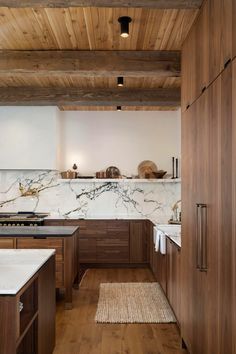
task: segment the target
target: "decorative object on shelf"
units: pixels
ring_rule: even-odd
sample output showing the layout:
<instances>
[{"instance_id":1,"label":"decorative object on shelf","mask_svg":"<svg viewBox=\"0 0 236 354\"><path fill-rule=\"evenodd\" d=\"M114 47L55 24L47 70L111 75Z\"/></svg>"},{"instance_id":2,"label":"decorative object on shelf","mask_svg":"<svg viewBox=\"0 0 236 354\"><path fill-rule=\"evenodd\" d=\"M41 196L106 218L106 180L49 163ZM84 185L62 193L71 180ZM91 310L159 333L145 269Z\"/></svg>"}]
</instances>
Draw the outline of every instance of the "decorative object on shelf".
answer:
<instances>
[{"instance_id":1,"label":"decorative object on shelf","mask_svg":"<svg viewBox=\"0 0 236 354\"><path fill-rule=\"evenodd\" d=\"M93 179L96 177L91 175L90 176L88 175L82 175L78 176L77 174L77 179Z\"/></svg>"},{"instance_id":2,"label":"decorative object on shelf","mask_svg":"<svg viewBox=\"0 0 236 354\"><path fill-rule=\"evenodd\" d=\"M167 171L162 170L157 170L159 171L155 172L152 173L153 177L150 178L153 178L161 179L166 175Z\"/></svg>"},{"instance_id":3,"label":"decorative object on shelf","mask_svg":"<svg viewBox=\"0 0 236 354\"><path fill-rule=\"evenodd\" d=\"M111 166L107 168L106 172L107 178L120 178L120 171L117 167L113 166Z\"/></svg>"},{"instance_id":4,"label":"decorative object on shelf","mask_svg":"<svg viewBox=\"0 0 236 354\"><path fill-rule=\"evenodd\" d=\"M96 178L100 179L104 179L107 178L107 175L105 171L100 171L96 172Z\"/></svg>"},{"instance_id":5,"label":"decorative object on shelf","mask_svg":"<svg viewBox=\"0 0 236 354\"><path fill-rule=\"evenodd\" d=\"M138 172L139 178L153 178L153 172L157 173L158 171L158 169L156 165L153 161L147 160L143 160L138 166Z\"/></svg>"},{"instance_id":6,"label":"decorative object on shelf","mask_svg":"<svg viewBox=\"0 0 236 354\"><path fill-rule=\"evenodd\" d=\"M126 16L121 16L123 17L119 17L118 21L120 24L120 36L124 38L127 38L129 35L129 23L131 23L132 19L130 17Z\"/></svg>"},{"instance_id":7,"label":"decorative object on shelf","mask_svg":"<svg viewBox=\"0 0 236 354\"><path fill-rule=\"evenodd\" d=\"M176 158L176 176L174 177L178 178L178 158Z\"/></svg>"},{"instance_id":8,"label":"decorative object on shelf","mask_svg":"<svg viewBox=\"0 0 236 354\"><path fill-rule=\"evenodd\" d=\"M63 172L61 172L61 175L62 179L75 179L77 176L77 172L69 170Z\"/></svg>"},{"instance_id":9,"label":"decorative object on shelf","mask_svg":"<svg viewBox=\"0 0 236 354\"><path fill-rule=\"evenodd\" d=\"M172 157L172 179L179 178L179 174L178 176L179 173L178 171L179 169L178 158Z\"/></svg>"}]
</instances>

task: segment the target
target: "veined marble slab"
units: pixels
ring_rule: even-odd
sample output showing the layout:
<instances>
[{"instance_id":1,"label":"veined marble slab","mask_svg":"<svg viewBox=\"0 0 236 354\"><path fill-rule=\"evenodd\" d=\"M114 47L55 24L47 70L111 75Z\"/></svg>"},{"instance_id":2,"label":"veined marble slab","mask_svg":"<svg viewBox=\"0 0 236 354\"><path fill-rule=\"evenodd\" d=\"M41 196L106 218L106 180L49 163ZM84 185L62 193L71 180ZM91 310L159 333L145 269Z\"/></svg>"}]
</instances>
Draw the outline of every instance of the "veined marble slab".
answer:
<instances>
[{"instance_id":1,"label":"veined marble slab","mask_svg":"<svg viewBox=\"0 0 236 354\"><path fill-rule=\"evenodd\" d=\"M14 295L18 293L22 288L35 274L43 265L56 251L51 249L25 250L18 249L16 250L6 250L0 249L0 295Z\"/></svg>"},{"instance_id":2,"label":"veined marble slab","mask_svg":"<svg viewBox=\"0 0 236 354\"><path fill-rule=\"evenodd\" d=\"M105 215L109 218L148 218L152 220L156 223L167 223L172 215L172 207L181 197L181 185L180 180L171 180L170 184L163 180L149 180L144 182L143 180L82 180L61 180L59 172L53 171L8 171L0 170L0 212L7 212L26 211L45 212L49 212L52 218L93 218ZM20 182L26 192L33 189L37 193L33 196L21 196L19 189Z\"/></svg>"}]
</instances>

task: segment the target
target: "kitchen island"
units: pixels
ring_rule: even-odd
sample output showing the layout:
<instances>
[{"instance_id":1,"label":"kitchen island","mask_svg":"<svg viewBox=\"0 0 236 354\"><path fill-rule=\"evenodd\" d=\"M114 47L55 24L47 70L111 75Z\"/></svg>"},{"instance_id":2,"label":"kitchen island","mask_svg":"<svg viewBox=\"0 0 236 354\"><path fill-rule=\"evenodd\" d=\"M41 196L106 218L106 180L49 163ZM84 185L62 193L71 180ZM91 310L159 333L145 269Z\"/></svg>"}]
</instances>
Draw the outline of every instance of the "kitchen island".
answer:
<instances>
[{"instance_id":1,"label":"kitchen island","mask_svg":"<svg viewBox=\"0 0 236 354\"><path fill-rule=\"evenodd\" d=\"M0 354L23 354L28 353L51 354L55 345L55 250L0 250L0 349Z\"/></svg>"},{"instance_id":2,"label":"kitchen island","mask_svg":"<svg viewBox=\"0 0 236 354\"><path fill-rule=\"evenodd\" d=\"M0 226L0 248L11 249L56 249L56 266L55 270L56 280L56 288L65 289L65 309L72 309L72 289L73 285L78 288L79 271L78 250L78 226L42 226L30 227Z\"/></svg>"}]
</instances>

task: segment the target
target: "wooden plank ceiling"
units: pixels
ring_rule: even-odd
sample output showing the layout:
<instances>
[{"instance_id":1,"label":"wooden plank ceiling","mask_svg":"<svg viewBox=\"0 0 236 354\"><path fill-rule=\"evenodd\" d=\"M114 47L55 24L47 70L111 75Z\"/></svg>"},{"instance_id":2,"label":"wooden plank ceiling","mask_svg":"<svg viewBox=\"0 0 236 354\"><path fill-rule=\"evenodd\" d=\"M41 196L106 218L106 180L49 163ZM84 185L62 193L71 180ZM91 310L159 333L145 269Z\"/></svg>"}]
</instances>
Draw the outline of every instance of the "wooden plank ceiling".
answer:
<instances>
[{"instance_id":1,"label":"wooden plank ceiling","mask_svg":"<svg viewBox=\"0 0 236 354\"><path fill-rule=\"evenodd\" d=\"M102 51L152 51L161 50L180 51L183 43L198 13L197 9L166 10L141 8L108 8L88 7L54 8L12 8L0 7L0 49L3 51L7 50L30 51L77 50ZM29 74L10 71L7 75L0 72L0 87L57 88L100 89L116 89L116 77L100 76L83 77L79 75L68 73L56 73L52 75L45 72L40 74L36 71ZM178 74L167 77L159 73L159 75L130 77L125 76L125 88L135 89L180 88L181 80ZM121 16L129 16L133 19L130 28L130 35L127 39L121 37L119 24L117 20ZM110 107L98 106L74 106L70 104L60 105L61 110L71 109L82 110L111 110L116 109L114 102ZM139 106L123 107L124 110L134 110L175 109L171 106L167 107L151 106L145 107L141 102Z\"/></svg>"}]
</instances>

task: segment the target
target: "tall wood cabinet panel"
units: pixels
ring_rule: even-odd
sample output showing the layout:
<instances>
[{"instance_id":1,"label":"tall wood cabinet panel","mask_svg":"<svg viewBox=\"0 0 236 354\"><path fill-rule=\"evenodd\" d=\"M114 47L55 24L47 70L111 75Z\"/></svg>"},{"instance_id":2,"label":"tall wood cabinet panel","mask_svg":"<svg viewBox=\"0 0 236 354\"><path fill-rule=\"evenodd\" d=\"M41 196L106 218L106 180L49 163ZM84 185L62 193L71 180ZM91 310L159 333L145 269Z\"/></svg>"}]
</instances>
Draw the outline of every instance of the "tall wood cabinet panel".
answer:
<instances>
[{"instance_id":1,"label":"tall wood cabinet panel","mask_svg":"<svg viewBox=\"0 0 236 354\"><path fill-rule=\"evenodd\" d=\"M181 68L182 77L181 88L181 103L182 111L184 111L194 102L197 97L196 82L196 26L194 24L188 36L183 45L182 51Z\"/></svg>"},{"instance_id":2,"label":"tall wood cabinet panel","mask_svg":"<svg viewBox=\"0 0 236 354\"><path fill-rule=\"evenodd\" d=\"M131 221L130 224L130 262L133 263L147 263L148 261L148 238L145 232L144 227L144 223L141 219L141 221Z\"/></svg>"},{"instance_id":3,"label":"tall wood cabinet panel","mask_svg":"<svg viewBox=\"0 0 236 354\"><path fill-rule=\"evenodd\" d=\"M209 43L210 65L209 71L210 75L210 82L212 82L220 73L224 68L224 66L232 57L232 5L235 0L209 0L209 35L210 39Z\"/></svg>"},{"instance_id":4,"label":"tall wood cabinet panel","mask_svg":"<svg viewBox=\"0 0 236 354\"><path fill-rule=\"evenodd\" d=\"M180 271L181 267L181 262L180 249L174 242L169 239L167 239L167 277L166 275L167 282L167 297L171 306L174 311L177 320L180 321L180 313L181 309L180 306L181 298L180 300L181 290L181 279L180 281L181 275Z\"/></svg>"},{"instance_id":5,"label":"tall wood cabinet panel","mask_svg":"<svg viewBox=\"0 0 236 354\"><path fill-rule=\"evenodd\" d=\"M232 293L232 207L232 137L232 69L230 64L222 74L183 115L182 128L182 149L183 157L182 186L182 223L181 276L182 298L181 329L183 338L191 354L223 354L232 353L232 340L233 336L232 329L233 322L232 307L233 302Z\"/></svg>"},{"instance_id":6,"label":"tall wood cabinet panel","mask_svg":"<svg viewBox=\"0 0 236 354\"><path fill-rule=\"evenodd\" d=\"M232 123L232 179L232 202L233 208L232 219L233 217L232 224L232 235L233 243L231 252L232 258L232 275L233 299L233 303L232 307L233 311L233 317L232 319L233 323L232 332L236 334L236 256L235 258L236 252L236 212L235 214L236 206L236 182L235 184L236 178L236 100L234 99L236 96L236 60L234 60L232 65L233 75L233 97L232 118L233 116ZM236 354L236 342L235 339L232 345L233 347L233 354Z\"/></svg>"},{"instance_id":7,"label":"tall wood cabinet panel","mask_svg":"<svg viewBox=\"0 0 236 354\"><path fill-rule=\"evenodd\" d=\"M208 86L209 82L209 2L205 1L201 9L200 13L189 34L183 45L182 52L182 111L186 110L201 94L204 89Z\"/></svg>"},{"instance_id":8,"label":"tall wood cabinet panel","mask_svg":"<svg viewBox=\"0 0 236 354\"><path fill-rule=\"evenodd\" d=\"M226 65L236 54L236 30L236 6L234 0L206 0L203 4L198 17L183 45L182 52L182 109L183 111L197 99L202 93L218 76L222 72Z\"/></svg>"}]
</instances>

